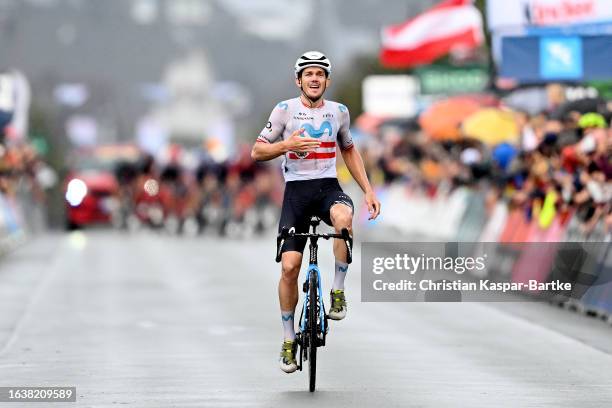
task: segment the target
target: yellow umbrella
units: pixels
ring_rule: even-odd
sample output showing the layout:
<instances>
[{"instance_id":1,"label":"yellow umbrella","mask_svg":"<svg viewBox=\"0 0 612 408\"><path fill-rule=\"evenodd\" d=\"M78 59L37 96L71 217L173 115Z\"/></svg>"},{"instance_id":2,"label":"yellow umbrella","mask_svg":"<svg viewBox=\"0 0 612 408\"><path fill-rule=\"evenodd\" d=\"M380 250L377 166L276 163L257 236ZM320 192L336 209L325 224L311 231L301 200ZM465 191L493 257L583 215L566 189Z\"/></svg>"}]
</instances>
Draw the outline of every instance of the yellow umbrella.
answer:
<instances>
[{"instance_id":1,"label":"yellow umbrella","mask_svg":"<svg viewBox=\"0 0 612 408\"><path fill-rule=\"evenodd\" d=\"M485 108L471 115L463 121L462 130L464 136L476 139L486 144L494 145L504 142L514 143L518 141L519 135L519 129L514 117L514 113L493 108Z\"/></svg>"}]
</instances>

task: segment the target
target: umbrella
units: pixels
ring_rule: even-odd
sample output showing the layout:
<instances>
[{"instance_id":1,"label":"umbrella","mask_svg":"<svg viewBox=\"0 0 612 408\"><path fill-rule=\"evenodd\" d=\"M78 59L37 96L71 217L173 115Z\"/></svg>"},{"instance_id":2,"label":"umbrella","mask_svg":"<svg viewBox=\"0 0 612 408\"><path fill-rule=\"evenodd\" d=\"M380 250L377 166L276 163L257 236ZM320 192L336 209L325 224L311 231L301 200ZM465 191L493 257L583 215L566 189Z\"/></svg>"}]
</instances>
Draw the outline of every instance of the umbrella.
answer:
<instances>
[{"instance_id":1,"label":"umbrella","mask_svg":"<svg viewBox=\"0 0 612 408\"><path fill-rule=\"evenodd\" d=\"M461 137L460 126L461 122L467 117L481 109L481 105L472 98L460 97L448 99L435 103L419 116L419 124L426 134L435 139L440 140L457 140Z\"/></svg>"},{"instance_id":2,"label":"umbrella","mask_svg":"<svg viewBox=\"0 0 612 408\"><path fill-rule=\"evenodd\" d=\"M464 135L478 140L486 144L493 145L505 142L513 143L518 141L519 133L519 129L514 118L514 113L493 108L485 108L471 115L463 122L462 129Z\"/></svg>"},{"instance_id":3,"label":"umbrella","mask_svg":"<svg viewBox=\"0 0 612 408\"><path fill-rule=\"evenodd\" d=\"M606 101L601 98L586 98L567 102L558 107L551 115L552 118L562 120L570 113L568 112L576 111L582 114L593 112L605 113L607 110L606 105Z\"/></svg>"},{"instance_id":4,"label":"umbrella","mask_svg":"<svg viewBox=\"0 0 612 408\"><path fill-rule=\"evenodd\" d=\"M518 155L518 148L508 143L505 142L498 145L493 149L492 154L492 160L504 171L506 171L514 158Z\"/></svg>"},{"instance_id":5,"label":"umbrella","mask_svg":"<svg viewBox=\"0 0 612 408\"><path fill-rule=\"evenodd\" d=\"M503 99L504 104L513 109L524 111L532 115L534 115L546 110L548 103L548 99L545 88L525 88L515 90L505 97Z\"/></svg>"}]
</instances>

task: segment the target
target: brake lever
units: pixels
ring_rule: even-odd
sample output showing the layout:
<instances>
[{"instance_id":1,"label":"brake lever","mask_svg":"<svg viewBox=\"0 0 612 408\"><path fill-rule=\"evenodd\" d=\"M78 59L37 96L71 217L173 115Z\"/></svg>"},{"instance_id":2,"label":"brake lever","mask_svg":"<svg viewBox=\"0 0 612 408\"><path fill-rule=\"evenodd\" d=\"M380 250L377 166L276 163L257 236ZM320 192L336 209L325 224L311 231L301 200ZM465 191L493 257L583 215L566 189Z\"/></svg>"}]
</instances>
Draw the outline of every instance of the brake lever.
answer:
<instances>
[{"instance_id":1,"label":"brake lever","mask_svg":"<svg viewBox=\"0 0 612 408\"><path fill-rule=\"evenodd\" d=\"M282 254L282 248L287 237L289 237L289 228L285 227L283 227L280 233L277 237L277 251L275 260L278 264L281 260Z\"/></svg>"},{"instance_id":2,"label":"brake lever","mask_svg":"<svg viewBox=\"0 0 612 408\"><path fill-rule=\"evenodd\" d=\"M352 262L352 257L353 239L348 230L349 229L343 228L341 231L342 238L344 241L346 245L347 249L347 264L351 264Z\"/></svg>"}]
</instances>

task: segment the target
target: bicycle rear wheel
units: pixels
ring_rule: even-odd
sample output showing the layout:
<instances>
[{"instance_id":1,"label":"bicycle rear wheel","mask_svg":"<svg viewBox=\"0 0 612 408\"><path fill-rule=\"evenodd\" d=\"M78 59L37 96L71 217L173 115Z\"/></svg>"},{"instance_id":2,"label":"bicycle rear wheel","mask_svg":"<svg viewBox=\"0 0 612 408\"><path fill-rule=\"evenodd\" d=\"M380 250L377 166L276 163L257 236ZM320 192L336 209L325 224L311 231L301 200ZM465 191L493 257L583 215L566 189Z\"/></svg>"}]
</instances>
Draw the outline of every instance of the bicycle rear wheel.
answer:
<instances>
[{"instance_id":1,"label":"bicycle rear wheel","mask_svg":"<svg viewBox=\"0 0 612 408\"><path fill-rule=\"evenodd\" d=\"M318 318L317 313L318 301L317 297L318 289L317 273L315 271L311 271L309 282L309 289L308 293L309 299L308 321L309 345L308 355L309 367L309 391L314 393L316 384L316 369L317 347L318 338L317 336Z\"/></svg>"}]
</instances>

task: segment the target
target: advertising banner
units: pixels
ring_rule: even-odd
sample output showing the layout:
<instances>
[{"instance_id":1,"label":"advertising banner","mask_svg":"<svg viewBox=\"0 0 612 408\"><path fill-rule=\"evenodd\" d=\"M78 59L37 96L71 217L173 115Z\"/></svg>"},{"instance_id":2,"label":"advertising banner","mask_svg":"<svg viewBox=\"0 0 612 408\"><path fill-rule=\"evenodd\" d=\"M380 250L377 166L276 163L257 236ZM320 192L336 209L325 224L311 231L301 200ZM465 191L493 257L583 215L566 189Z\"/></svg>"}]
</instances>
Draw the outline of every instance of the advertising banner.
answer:
<instances>
[{"instance_id":1,"label":"advertising banner","mask_svg":"<svg viewBox=\"0 0 612 408\"><path fill-rule=\"evenodd\" d=\"M515 0L511 1L503 0L487 0L487 18L489 30L494 31L502 30L511 27L572 25L579 24L588 24L612 21L612 8L609 0Z\"/></svg>"},{"instance_id":2,"label":"advertising banner","mask_svg":"<svg viewBox=\"0 0 612 408\"><path fill-rule=\"evenodd\" d=\"M365 78L362 84L362 94L364 111L372 115L383 117L403 117L407 118L415 115L417 111L416 97L419 92L418 82L414 77L406 75L373 75Z\"/></svg>"},{"instance_id":3,"label":"advertising banner","mask_svg":"<svg viewBox=\"0 0 612 408\"><path fill-rule=\"evenodd\" d=\"M420 83L421 94L427 95L467 93L473 93L482 92L486 87L489 79L487 70L483 67L457 67L437 65L416 69L415 73Z\"/></svg>"},{"instance_id":4,"label":"advertising banner","mask_svg":"<svg viewBox=\"0 0 612 408\"><path fill-rule=\"evenodd\" d=\"M522 83L556 81L612 80L612 36L543 36L541 37L507 37L502 40L502 61L500 75L505 78L513 78Z\"/></svg>"}]
</instances>

